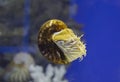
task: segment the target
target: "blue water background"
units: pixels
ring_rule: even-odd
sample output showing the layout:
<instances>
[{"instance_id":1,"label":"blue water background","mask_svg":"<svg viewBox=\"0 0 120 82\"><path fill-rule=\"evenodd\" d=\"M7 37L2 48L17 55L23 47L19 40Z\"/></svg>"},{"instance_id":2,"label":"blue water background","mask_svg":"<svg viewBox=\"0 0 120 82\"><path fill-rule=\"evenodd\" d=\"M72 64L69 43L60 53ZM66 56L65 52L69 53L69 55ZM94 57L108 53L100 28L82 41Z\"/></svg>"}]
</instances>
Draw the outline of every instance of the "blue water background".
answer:
<instances>
[{"instance_id":1,"label":"blue water background","mask_svg":"<svg viewBox=\"0 0 120 82\"><path fill-rule=\"evenodd\" d=\"M79 62L79 60L74 61L70 67L68 69L66 77L69 79L69 82L120 82L120 1L118 0L77 0L73 0L70 2L75 3L78 5L78 10L76 15L72 16L74 20L75 20L79 23L85 24L84 25L85 36L87 47L87 55L82 62Z\"/></svg>"}]
</instances>

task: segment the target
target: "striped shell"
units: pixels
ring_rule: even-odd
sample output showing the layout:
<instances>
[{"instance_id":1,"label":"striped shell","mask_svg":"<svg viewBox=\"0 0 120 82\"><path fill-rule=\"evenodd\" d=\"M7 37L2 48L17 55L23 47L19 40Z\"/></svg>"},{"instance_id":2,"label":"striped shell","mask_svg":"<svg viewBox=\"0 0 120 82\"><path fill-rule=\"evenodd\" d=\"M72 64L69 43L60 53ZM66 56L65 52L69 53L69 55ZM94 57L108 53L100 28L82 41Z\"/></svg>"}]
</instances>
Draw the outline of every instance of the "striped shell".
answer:
<instances>
[{"instance_id":1,"label":"striped shell","mask_svg":"<svg viewBox=\"0 0 120 82\"><path fill-rule=\"evenodd\" d=\"M15 64L13 61L9 66L6 72L5 77L4 76L5 81L10 82L27 82L30 78L30 74L28 68L27 68L22 64Z\"/></svg>"},{"instance_id":2,"label":"striped shell","mask_svg":"<svg viewBox=\"0 0 120 82\"><path fill-rule=\"evenodd\" d=\"M28 82L28 81L30 78L29 67L35 63L34 60L30 54L23 52L19 52L21 53L16 54L14 57L12 62L7 66L5 75L4 79L8 82Z\"/></svg>"},{"instance_id":3,"label":"striped shell","mask_svg":"<svg viewBox=\"0 0 120 82\"><path fill-rule=\"evenodd\" d=\"M72 30L68 28L66 24L60 20L54 19L52 20L50 20L46 22L41 26L38 37L38 43L39 49L43 56L47 58L49 60L55 63L60 64L67 64L78 58L81 58L81 60L84 55L85 57L86 52L85 45L80 40L80 38L83 36L78 37L74 34Z\"/></svg>"}]
</instances>

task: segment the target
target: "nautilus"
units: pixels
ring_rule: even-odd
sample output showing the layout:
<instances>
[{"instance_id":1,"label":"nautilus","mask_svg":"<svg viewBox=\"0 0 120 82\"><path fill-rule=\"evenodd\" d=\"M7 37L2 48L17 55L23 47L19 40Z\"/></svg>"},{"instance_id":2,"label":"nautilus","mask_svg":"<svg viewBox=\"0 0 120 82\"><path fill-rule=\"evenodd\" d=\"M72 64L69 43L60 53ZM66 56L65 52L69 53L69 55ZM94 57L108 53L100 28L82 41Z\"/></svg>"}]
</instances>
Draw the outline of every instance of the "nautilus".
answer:
<instances>
[{"instance_id":1,"label":"nautilus","mask_svg":"<svg viewBox=\"0 0 120 82\"><path fill-rule=\"evenodd\" d=\"M29 54L24 52L19 52L21 53L16 54L11 62L7 67L5 73L4 78L6 82L28 82L30 78L30 75L29 68L32 64L33 66L35 62L34 61L33 57Z\"/></svg>"},{"instance_id":2,"label":"nautilus","mask_svg":"<svg viewBox=\"0 0 120 82\"><path fill-rule=\"evenodd\" d=\"M83 41L81 41L81 37L83 37L83 35L82 35L78 37L73 31L73 30L68 27L63 21L56 19L51 19L53 20L49 20L44 23L40 28L38 36L38 46L41 53L46 59L54 63L59 64L68 64L73 61L79 58L79 59L83 59L84 56L86 56L86 47Z\"/></svg>"}]
</instances>

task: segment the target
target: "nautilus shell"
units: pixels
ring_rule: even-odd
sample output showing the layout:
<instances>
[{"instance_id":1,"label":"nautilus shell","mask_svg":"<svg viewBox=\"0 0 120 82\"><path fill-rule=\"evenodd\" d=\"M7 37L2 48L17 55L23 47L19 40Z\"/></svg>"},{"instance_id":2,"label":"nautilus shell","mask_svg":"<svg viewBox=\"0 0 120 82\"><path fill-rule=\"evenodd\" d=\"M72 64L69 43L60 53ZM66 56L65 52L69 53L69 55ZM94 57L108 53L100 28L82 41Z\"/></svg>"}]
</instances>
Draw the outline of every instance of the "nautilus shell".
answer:
<instances>
[{"instance_id":1,"label":"nautilus shell","mask_svg":"<svg viewBox=\"0 0 120 82\"><path fill-rule=\"evenodd\" d=\"M13 59L11 63L7 66L6 71L4 78L7 82L29 82L27 81L31 78L30 77L29 67L35 63L34 60L30 54L23 52L19 52L21 53L16 54Z\"/></svg>"},{"instance_id":2,"label":"nautilus shell","mask_svg":"<svg viewBox=\"0 0 120 82\"><path fill-rule=\"evenodd\" d=\"M13 61L9 66L4 77L5 81L8 82L27 82L29 80L30 76L28 68L25 67L24 64L15 64Z\"/></svg>"},{"instance_id":3,"label":"nautilus shell","mask_svg":"<svg viewBox=\"0 0 120 82\"><path fill-rule=\"evenodd\" d=\"M78 58L82 59L86 54L86 48L85 44L81 41L81 37L84 35L82 35L79 37L73 33L72 29L68 28L66 24L60 20L56 19L51 19L53 20L50 20L46 22L41 26L38 37L38 43L39 49L42 55L46 58L54 63L59 64L67 64L73 61Z\"/></svg>"}]
</instances>

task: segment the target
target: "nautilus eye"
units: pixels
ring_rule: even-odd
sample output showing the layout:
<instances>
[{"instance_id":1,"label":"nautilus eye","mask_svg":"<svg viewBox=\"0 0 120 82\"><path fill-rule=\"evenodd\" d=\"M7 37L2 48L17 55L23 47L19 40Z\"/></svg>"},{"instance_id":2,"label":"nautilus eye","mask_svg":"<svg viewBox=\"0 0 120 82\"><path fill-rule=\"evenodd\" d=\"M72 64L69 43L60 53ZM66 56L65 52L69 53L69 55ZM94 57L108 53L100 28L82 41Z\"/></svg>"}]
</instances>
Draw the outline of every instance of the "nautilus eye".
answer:
<instances>
[{"instance_id":1,"label":"nautilus eye","mask_svg":"<svg viewBox=\"0 0 120 82\"><path fill-rule=\"evenodd\" d=\"M73 61L78 58L82 59L86 54L86 48L85 44L81 41L81 37L84 35L82 35L79 37L73 33L72 29L68 28L66 24L60 20L55 19L51 19L53 20L50 20L44 23L40 28L39 34L38 37L38 43L39 49L42 55L46 58L54 63L61 64L67 64Z\"/></svg>"}]
</instances>

